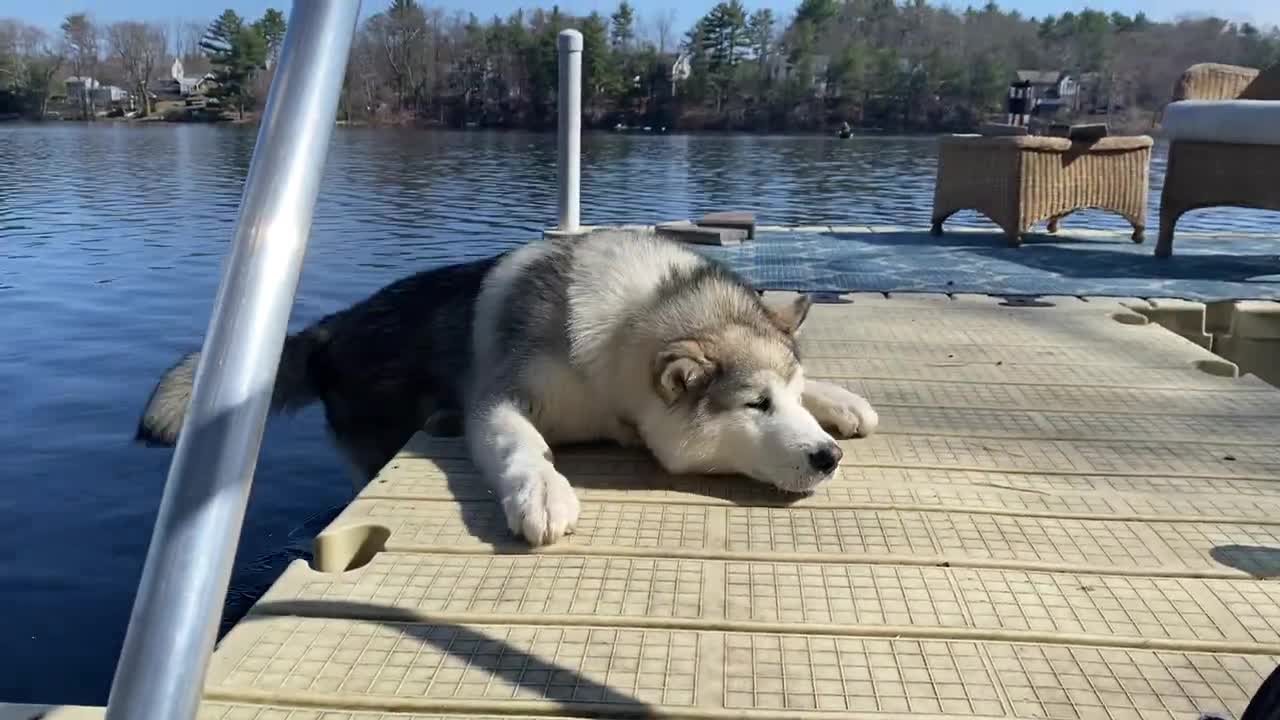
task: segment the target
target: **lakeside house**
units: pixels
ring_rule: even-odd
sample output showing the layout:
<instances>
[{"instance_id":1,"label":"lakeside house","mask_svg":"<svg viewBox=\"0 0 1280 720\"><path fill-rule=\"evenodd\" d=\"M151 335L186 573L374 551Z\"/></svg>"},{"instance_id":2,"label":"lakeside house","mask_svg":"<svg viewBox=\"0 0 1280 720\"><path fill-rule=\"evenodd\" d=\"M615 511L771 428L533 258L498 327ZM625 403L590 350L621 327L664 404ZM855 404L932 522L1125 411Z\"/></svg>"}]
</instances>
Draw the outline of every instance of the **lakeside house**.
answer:
<instances>
[{"instance_id":1,"label":"lakeside house","mask_svg":"<svg viewBox=\"0 0 1280 720\"><path fill-rule=\"evenodd\" d=\"M113 85L107 85L96 88L93 92L93 98L95 106L102 107L113 107L119 105L131 105L133 100L132 94L123 88Z\"/></svg>"},{"instance_id":2,"label":"lakeside house","mask_svg":"<svg viewBox=\"0 0 1280 720\"><path fill-rule=\"evenodd\" d=\"M1027 90L1027 113L1032 116L1049 119L1060 114L1069 116L1084 113L1106 112L1110 100L1102 85L1100 73L1088 72L1073 76L1065 71L1049 70L1017 70L1009 85Z\"/></svg>"},{"instance_id":3,"label":"lakeside house","mask_svg":"<svg viewBox=\"0 0 1280 720\"><path fill-rule=\"evenodd\" d=\"M815 54L810 57L808 66L810 71L810 78L801 78L801 82L807 82L814 97L820 97L826 95L830 56L823 54ZM766 58L767 72L771 81L775 83L781 83L793 77L799 68L791 62L785 54L777 53Z\"/></svg>"},{"instance_id":4,"label":"lakeside house","mask_svg":"<svg viewBox=\"0 0 1280 720\"><path fill-rule=\"evenodd\" d=\"M115 85L106 85L94 78L86 76L69 76L63 81L65 101L69 103L78 103L84 100L89 100L95 109L108 110L119 108L133 108L133 98L130 92L123 88Z\"/></svg>"},{"instance_id":5,"label":"lakeside house","mask_svg":"<svg viewBox=\"0 0 1280 720\"><path fill-rule=\"evenodd\" d=\"M166 100L182 100L203 94L211 85L214 81L214 76L211 72L200 76L187 76L181 58L175 58L170 68L169 77L156 80L149 85L148 89L157 99Z\"/></svg>"},{"instance_id":6,"label":"lakeside house","mask_svg":"<svg viewBox=\"0 0 1280 720\"><path fill-rule=\"evenodd\" d=\"M105 83L97 78L72 75L63 80L63 93L51 96L50 101L55 113L64 113L78 114L82 102L89 101L95 114L120 115L136 110L142 106L142 99L135 90ZM147 87L148 100L175 103L180 106L204 105L204 93L217 82L211 72L198 77L186 75L181 59L175 59L170 68L169 77L152 81Z\"/></svg>"},{"instance_id":7,"label":"lakeside house","mask_svg":"<svg viewBox=\"0 0 1280 720\"><path fill-rule=\"evenodd\" d=\"M1027 108L1032 116L1052 116L1061 111L1072 113L1078 109L1077 103L1079 83L1066 72L1038 70L1017 70L1013 81L1028 90L1028 101Z\"/></svg>"},{"instance_id":8,"label":"lakeside house","mask_svg":"<svg viewBox=\"0 0 1280 720\"><path fill-rule=\"evenodd\" d=\"M84 76L69 76L63 81L65 96L68 101L92 98L92 92L100 87L100 83L95 78Z\"/></svg>"},{"instance_id":9,"label":"lakeside house","mask_svg":"<svg viewBox=\"0 0 1280 720\"><path fill-rule=\"evenodd\" d=\"M678 85L689 79L692 73L692 55L686 51L682 51L675 58L671 65L669 78L671 85L671 92L673 96L676 94Z\"/></svg>"}]
</instances>

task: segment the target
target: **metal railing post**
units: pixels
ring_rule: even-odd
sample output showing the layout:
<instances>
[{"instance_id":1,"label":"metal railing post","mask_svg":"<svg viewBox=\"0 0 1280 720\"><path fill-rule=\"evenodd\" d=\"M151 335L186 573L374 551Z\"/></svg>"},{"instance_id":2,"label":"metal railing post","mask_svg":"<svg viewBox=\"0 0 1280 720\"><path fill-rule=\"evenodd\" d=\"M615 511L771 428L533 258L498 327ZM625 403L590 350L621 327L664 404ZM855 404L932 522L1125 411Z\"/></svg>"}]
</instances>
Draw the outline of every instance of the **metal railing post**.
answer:
<instances>
[{"instance_id":1,"label":"metal railing post","mask_svg":"<svg viewBox=\"0 0 1280 720\"><path fill-rule=\"evenodd\" d=\"M559 66L558 113L558 230L571 233L579 231L580 217L580 159L582 67L583 37L578 30L568 29L560 32L558 38Z\"/></svg>"},{"instance_id":2,"label":"metal railing post","mask_svg":"<svg viewBox=\"0 0 1280 720\"><path fill-rule=\"evenodd\" d=\"M174 455L105 714L109 720L188 720L196 714L227 590L288 321L298 281L360 4L358 0L309 0L294 3L243 192L234 237L196 374L193 392Z\"/></svg>"}]
</instances>

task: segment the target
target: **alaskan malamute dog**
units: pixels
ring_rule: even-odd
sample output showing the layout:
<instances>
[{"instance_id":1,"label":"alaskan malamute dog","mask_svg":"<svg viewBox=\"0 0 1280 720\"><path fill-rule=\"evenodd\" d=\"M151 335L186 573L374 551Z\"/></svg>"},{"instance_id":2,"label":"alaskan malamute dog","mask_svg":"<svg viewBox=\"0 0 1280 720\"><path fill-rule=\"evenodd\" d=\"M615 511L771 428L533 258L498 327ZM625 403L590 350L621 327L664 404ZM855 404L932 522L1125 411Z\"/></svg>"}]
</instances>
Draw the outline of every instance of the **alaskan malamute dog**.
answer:
<instances>
[{"instance_id":1,"label":"alaskan malamute dog","mask_svg":"<svg viewBox=\"0 0 1280 720\"><path fill-rule=\"evenodd\" d=\"M833 438L870 434L879 417L866 400L838 386L804 379L796 337L811 305L806 295L771 305L729 269L678 244L647 233L602 231L577 238L542 240L489 259L427 271L393 283L372 296L287 338L271 403L274 411L295 409L320 399L335 439L367 481L421 428L453 418L467 439L474 462L500 499L511 529L534 545L549 544L573 530L580 514L577 494L554 464L551 446L602 440L646 447L670 473L737 473L794 492L810 491L835 473L843 454ZM149 400L138 429L139 441L174 444L190 397L197 356L190 354L164 375Z\"/></svg>"}]
</instances>

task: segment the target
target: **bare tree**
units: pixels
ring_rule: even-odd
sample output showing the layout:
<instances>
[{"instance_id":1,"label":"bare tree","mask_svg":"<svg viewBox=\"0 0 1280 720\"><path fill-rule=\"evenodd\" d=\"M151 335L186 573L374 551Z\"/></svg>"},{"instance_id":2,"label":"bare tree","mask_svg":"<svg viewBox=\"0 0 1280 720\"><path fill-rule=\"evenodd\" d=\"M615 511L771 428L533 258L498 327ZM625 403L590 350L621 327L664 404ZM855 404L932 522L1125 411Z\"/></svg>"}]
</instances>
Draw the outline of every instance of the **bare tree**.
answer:
<instances>
[{"instance_id":1,"label":"bare tree","mask_svg":"<svg viewBox=\"0 0 1280 720\"><path fill-rule=\"evenodd\" d=\"M93 91L98 83L96 78L100 57L99 31L92 19L86 13L76 13L67 16L61 26L63 37L63 53L67 59L73 74L80 81L79 103L84 118L92 120L95 114L94 97Z\"/></svg>"},{"instance_id":2,"label":"bare tree","mask_svg":"<svg viewBox=\"0 0 1280 720\"><path fill-rule=\"evenodd\" d=\"M63 58L56 45L43 29L14 20L0 20L0 87L6 86L21 97L29 114L42 119L46 114L51 85L63 62Z\"/></svg>"},{"instance_id":3,"label":"bare tree","mask_svg":"<svg viewBox=\"0 0 1280 720\"><path fill-rule=\"evenodd\" d=\"M669 42L673 39L672 34L676 14L675 10L668 8L658 12L652 21L653 25L657 48L660 54L665 53Z\"/></svg>"},{"instance_id":4,"label":"bare tree","mask_svg":"<svg viewBox=\"0 0 1280 720\"><path fill-rule=\"evenodd\" d=\"M171 49L174 57L181 60L188 75L196 75L206 73L210 68L208 58L200 51L200 41L204 36L208 23L189 20L176 20L172 22L169 33L172 42Z\"/></svg>"},{"instance_id":5,"label":"bare tree","mask_svg":"<svg viewBox=\"0 0 1280 720\"><path fill-rule=\"evenodd\" d=\"M412 109L416 111L423 87L426 83L430 54L427 16L422 7L414 0L394 0L388 10L373 16L366 23L366 31L381 50L381 62L385 64L397 97L397 110Z\"/></svg>"},{"instance_id":6,"label":"bare tree","mask_svg":"<svg viewBox=\"0 0 1280 720\"><path fill-rule=\"evenodd\" d=\"M107 33L112 53L118 57L131 89L141 100L143 115L150 114L151 106L148 85L153 78L156 67L163 59L167 42L164 29L160 25L133 21L113 23Z\"/></svg>"},{"instance_id":7,"label":"bare tree","mask_svg":"<svg viewBox=\"0 0 1280 720\"><path fill-rule=\"evenodd\" d=\"M20 51L22 37L27 29L25 23L11 19L2 19L0 23L0 86L21 87L22 80L25 76L26 54Z\"/></svg>"}]
</instances>

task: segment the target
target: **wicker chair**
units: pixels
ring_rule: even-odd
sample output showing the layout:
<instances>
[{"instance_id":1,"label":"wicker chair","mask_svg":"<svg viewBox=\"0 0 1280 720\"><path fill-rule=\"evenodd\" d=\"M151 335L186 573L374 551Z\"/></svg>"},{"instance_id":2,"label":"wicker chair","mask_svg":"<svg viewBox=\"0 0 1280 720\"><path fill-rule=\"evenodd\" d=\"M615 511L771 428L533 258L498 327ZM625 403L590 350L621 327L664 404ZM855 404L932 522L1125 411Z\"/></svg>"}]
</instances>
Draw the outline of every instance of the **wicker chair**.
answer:
<instances>
[{"instance_id":1,"label":"wicker chair","mask_svg":"<svg viewBox=\"0 0 1280 720\"><path fill-rule=\"evenodd\" d=\"M1171 104L1165 108L1164 127L1171 140L1161 202L1156 257L1171 255L1175 224L1181 215L1192 209L1227 206L1280 210L1280 99L1280 64L1265 71L1220 64L1207 63L1191 66L1176 83Z\"/></svg>"}]
</instances>

